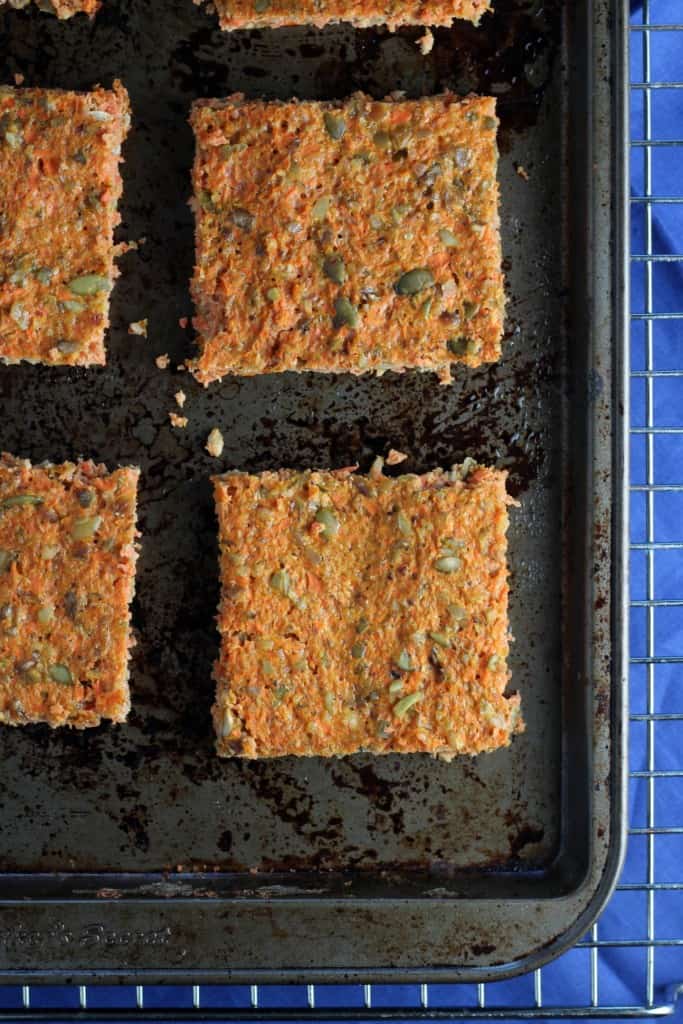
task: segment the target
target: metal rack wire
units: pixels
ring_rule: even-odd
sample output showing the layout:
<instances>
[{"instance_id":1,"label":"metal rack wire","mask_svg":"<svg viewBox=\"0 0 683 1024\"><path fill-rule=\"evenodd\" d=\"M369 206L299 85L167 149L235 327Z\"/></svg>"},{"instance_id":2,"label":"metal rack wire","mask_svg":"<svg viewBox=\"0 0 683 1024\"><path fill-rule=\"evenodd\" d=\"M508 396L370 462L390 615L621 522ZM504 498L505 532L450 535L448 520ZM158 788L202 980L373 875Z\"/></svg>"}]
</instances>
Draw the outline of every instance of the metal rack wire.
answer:
<instances>
[{"instance_id":1,"label":"metal rack wire","mask_svg":"<svg viewBox=\"0 0 683 1024\"><path fill-rule=\"evenodd\" d=\"M683 237L683 139L658 134L662 107L683 112L683 22L683 0L643 0L631 23L633 290L632 340L632 535L631 782L629 846L623 876L605 913L578 945L553 964L511 981L481 985L243 986L5 988L0 990L0 1019L213 1019L378 1019L385 1016L408 1019L643 1018L676 1014L676 997L683 992L683 692L675 683L676 666L683 665L683 441L683 279L675 280L683 269L683 254L661 251L662 224ZM674 79L660 80L657 70L666 50L678 62ZM659 755L663 731L670 732L665 760ZM662 913L663 900L674 913Z\"/></svg>"}]
</instances>

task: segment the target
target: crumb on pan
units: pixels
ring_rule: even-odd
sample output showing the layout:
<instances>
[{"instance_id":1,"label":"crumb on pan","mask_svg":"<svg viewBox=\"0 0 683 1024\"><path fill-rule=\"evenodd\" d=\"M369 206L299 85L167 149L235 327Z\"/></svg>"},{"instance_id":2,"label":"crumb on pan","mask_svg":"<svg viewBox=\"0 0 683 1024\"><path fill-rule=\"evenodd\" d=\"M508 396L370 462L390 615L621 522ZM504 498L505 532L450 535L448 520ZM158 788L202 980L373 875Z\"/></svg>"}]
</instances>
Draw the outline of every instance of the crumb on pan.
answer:
<instances>
[{"instance_id":1,"label":"crumb on pan","mask_svg":"<svg viewBox=\"0 0 683 1024\"><path fill-rule=\"evenodd\" d=\"M391 448L387 454L386 459L386 464L390 466L396 465L402 463L408 458L407 454L400 452L395 449Z\"/></svg>"},{"instance_id":2,"label":"crumb on pan","mask_svg":"<svg viewBox=\"0 0 683 1024\"><path fill-rule=\"evenodd\" d=\"M22 360L51 364L96 365L105 363L104 335L109 321L109 296L117 273L113 230L120 220L117 208L122 186L119 163L130 120L128 96L119 81L109 90L98 88L86 93L0 86L0 293L0 362L15 363Z\"/></svg>"},{"instance_id":3,"label":"crumb on pan","mask_svg":"<svg viewBox=\"0 0 683 1024\"><path fill-rule=\"evenodd\" d=\"M182 409L186 400L186 395L184 391L179 390L175 393L174 397L177 404Z\"/></svg>"},{"instance_id":4,"label":"crumb on pan","mask_svg":"<svg viewBox=\"0 0 683 1024\"><path fill-rule=\"evenodd\" d=\"M450 471L394 477L358 475L349 469L330 472L268 472L256 475L233 472L213 478L219 531L222 594L218 617L221 647L214 673L217 685L213 714L219 755L255 758L288 755L345 755L362 749L374 752L428 752L445 758L491 750L508 744L513 734L523 728L518 695L505 696L508 680L508 575L506 555L507 507L506 474L468 461Z\"/></svg>"},{"instance_id":5,"label":"crumb on pan","mask_svg":"<svg viewBox=\"0 0 683 1024\"><path fill-rule=\"evenodd\" d=\"M133 595L136 557L136 494L139 470L127 467L110 472L92 462L32 466L28 461L4 454L0 461L0 721L13 725L37 722L81 728L97 725L103 719L124 722L129 709L128 650L131 645L129 605Z\"/></svg>"},{"instance_id":6,"label":"crumb on pan","mask_svg":"<svg viewBox=\"0 0 683 1024\"><path fill-rule=\"evenodd\" d=\"M55 15L61 20L69 19L76 14L84 13L92 18L99 9L101 0L36 0L36 5L42 12ZM30 0L0 0L0 13L5 3L15 9L23 9L29 5ZM23 76L15 76L15 77L23 80Z\"/></svg>"},{"instance_id":7,"label":"crumb on pan","mask_svg":"<svg viewBox=\"0 0 683 1024\"><path fill-rule=\"evenodd\" d=\"M193 174L197 261L192 285L200 354L190 367L204 385L231 373L246 375L293 370L360 373L412 369L431 370L447 382L452 361L475 366L500 358L504 303L499 227L495 100L471 96L461 100L450 94L420 99L378 101L358 93L343 103L246 101L241 97L195 102L191 118L197 144Z\"/></svg>"},{"instance_id":8,"label":"crumb on pan","mask_svg":"<svg viewBox=\"0 0 683 1024\"><path fill-rule=\"evenodd\" d=\"M148 319L143 319L129 324L128 333L132 335L147 337L148 331Z\"/></svg>"},{"instance_id":9,"label":"crumb on pan","mask_svg":"<svg viewBox=\"0 0 683 1024\"><path fill-rule=\"evenodd\" d=\"M213 457L220 457L224 448L224 439L220 430L214 427L209 433L205 447L208 453Z\"/></svg>"},{"instance_id":10,"label":"crumb on pan","mask_svg":"<svg viewBox=\"0 0 683 1024\"><path fill-rule=\"evenodd\" d=\"M416 41L422 55L426 56L432 51L434 44L434 36L428 27L423 35Z\"/></svg>"},{"instance_id":11,"label":"crumb on pan","mask_svg":"<svg viewBox=\"0 0 683 1024\"><path fill-rule=\"evenodd\" d=\"M529 182L529 174L525 167L522 164L516 163L515 166L516 173L525 181Z\"/></svg>"},{"instance_id":12,"label":"crumb on pan","mask_svg":"<svg viewBox=\"0 0 683 1024\"><path fill-rule=\"evenodd\" d=\"M186 416L182 416L178 414L174 411L169 411L168 415L172 426L175 428L185 428L188 424L188 419Z\"/></svg>"},{"instance_id":13,"label":"crumb on pan","mask_svg":"<svg viewBox=\"0 0 683 1024\"><path fill-rule=\"evenodd\" d=\"M157 367L162 370L168 368L170 361L170 359L167 352L156 357L155 362Z\"/></svg>"}]
</instances>

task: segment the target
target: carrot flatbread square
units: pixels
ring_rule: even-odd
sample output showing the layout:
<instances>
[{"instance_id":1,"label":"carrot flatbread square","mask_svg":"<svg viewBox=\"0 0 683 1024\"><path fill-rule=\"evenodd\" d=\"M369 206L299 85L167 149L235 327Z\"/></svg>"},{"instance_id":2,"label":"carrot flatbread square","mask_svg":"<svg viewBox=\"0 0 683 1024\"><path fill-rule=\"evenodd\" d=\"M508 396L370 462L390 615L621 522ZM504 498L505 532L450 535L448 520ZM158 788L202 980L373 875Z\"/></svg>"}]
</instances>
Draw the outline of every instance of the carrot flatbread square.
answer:
<instances>
[{"instance_id":1,"label":"carrot flatbread square","mask_svg":"<svg viewBox=\"0 0 683 1024\"><path fill-rule=\"evenodd\" d=\"M118 82L111 91L99 88L87 93L0 86L0 339L0 361L82 365L105 363L104 335L109 321L109 295L115 276L113 229L120 219L116 209L122 186L119 170L121 149L130 121L127 93Z\"/></svg>"},{"instance_id":2,"label":"carrot flatbread square","mask_svg":"<svg viewBox=\"0 0 683 1024\"><path fill-rule=\"evenodd\" d=\"M98 725L102 719L123 722L129 710L128 653L130 645L130 604L135 586L137 468L122 468L111 472L91 462L33 466L27 461L5 454L0 458L0 722L15 725L37 722L81 728Z\"/></svg>"},{"instance_id":3,"label":"carrot flatbread square","mask_svg":"<svg viewBox=\"0 0 683 1024\"><path fill-rule=\"evenodd\" d=\"M351 471L231 473L214 478L219 528L222 592L218 621L222 649L214 670L217 686L213 712L219 755L255 758L288 755L342 755L364 750L379 753L427 752L445 758L491 750L509 743L512 734L522 728L519 697L504 695L508 680L508 574L506 558L507 498L503 471L465 464L450 471L388 478L378 472L364 477Z\"/></svg>"},{"instance_id":4,"label":"carrot flatbread square","mask_svg":"<svg viewBox=\"0 0 683 1024\"><path fill-rule=\"evenodd\" d=\"M495 100L473 96L461 100L450 94L425 99L376 101L359 93L344 103L246 101L240 97L196 102L191 117L197 144L193 175L196 222L196 264L192 287L200 352L191 369L204 385L227 374L249 375L291 370L360 373L428 369L448 381L452 361L474 366L500 358L504 305L498 202Z\"/></svg>"}]
</instances>

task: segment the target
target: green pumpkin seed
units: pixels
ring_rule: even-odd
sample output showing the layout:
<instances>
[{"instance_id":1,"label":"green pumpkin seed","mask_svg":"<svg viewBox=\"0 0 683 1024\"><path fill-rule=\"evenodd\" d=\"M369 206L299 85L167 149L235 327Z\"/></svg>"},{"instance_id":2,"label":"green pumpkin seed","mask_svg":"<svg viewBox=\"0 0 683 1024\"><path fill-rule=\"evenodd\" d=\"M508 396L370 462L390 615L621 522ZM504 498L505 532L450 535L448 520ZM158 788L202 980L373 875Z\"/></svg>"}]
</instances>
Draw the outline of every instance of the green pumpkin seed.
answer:
<instances>
[{"instance_id":1,"label":"green pumpkin seed","mask_svg":"<svg viewBox=\"0 0 683 1024\"><path fill-rule=\"evenodd\" d=\"M266 12L270 8L271 4L271 0L255 0L254 6L255 12L260 14Z\"/></svg>"},{"instance_id":2,"label":"green pumpkin seed","mask_svg":"<svg viewBox=\"0 0 683 1024\"><path fill-rule=\"evenodd\" d=\"M347 279L347 274L344 262L341 257L329 257L324 260L323 265L323 272L328 279L339 285L344 284Z\"/></svg>"},{"instance_id":3,"label":"green pumpkin seed","mask_svg":"<svg viewBox=\"0 0 683 1024\"><path fill-rule=\"evenodd\" d=\"M60 353L66 355L72 354L80 350L80 344L77 342L69 341L62 339L57 342L55 346Z\"/></svg>"},{"instance_id":4,"label":"green pumpkin seed","mask_svg":"<svg viewBox=\"0 0 683 1024\"><path fill-rule=\"evenodd\" d=\"M461 606L453 604L448 604L447 609L452 619L456 622L463 622L467 617L467 611Z\"/></svg>"},{"instance_id":5,"label":"green pumpkin seed","mask_svg":"<svg viewBox=\"0 0 683 1024\"><path fill-rule=\"evenodd\" d=\"M253 214L242 208L234 208L230 214L230 218L233 224L242 229L248 232L251 230L255 219Z\"/></svg>"},{"instance_id":6,"label":"green pumpkin seed","mask_svg":"<svg viewBox=\"0 0 683 1024\"><path fill-rule=\"evenodd\" d=\"M383 130L379 130L373 134L373 142L381 149L387 149L391 143L391 137L389 133Z\"/></svg>"},{"instance_id":7,"label":"green pumpkin seed","mask_svg":"<svg viewBox=\"0 0 683 1024\"><path fill-rule=\"evenodd\" d=\"M405 273L395 282L394 287L396 293L403 296L416 294L425 289L434 286L435 280L430 270L426 268L415 268Z\"/></svg>"},{"instance_id":8,"label":"green pumpkin seed","mask_svg":"<svg viewBox=\"0 0 683 1024\"><path fill-rule=\"evenodd\" d=\"M358 325L359 319L358 309L345 297L340 296L335 299L334 308L335 306L335 314L333 320L333 324L335 328L339 328L343 326L347 326L354 328Z\"/></svg>"},{"instance_id":9,"label":"green pumpkin seed","mask_svg":"<svg viewBox=\"0 0 683 1024\"><path fill-rule=\"evenodd\" d=\"M27 330L30 325L30 316L21 302L15 301L10 308L10 316L21 330Z\"/></svg>"},{"instance_id":10,"label":"green pumpkin seed","mask_svg":"<svg viewBox=\"0 0 683 1024\"><path fill-rule=\"evenodd\" d=\"M101 525L102 521L102 517L98 515L91 517L87 517L76 520L73 525L71 531L71 535L75 540L80 541L91 540Z\"/></svg>"},{"instance_id":11,"label":"green pumpkin seed","mask_svg":"<svg viewBox=\"0 0 683 1024\"><path fill-rule=\"evenodd\" d=\"M424 693L417 691L405 696L394 705L393 712L396 717L402 717L416 704L424 698Z\"/></svg>"},{"instance_id":12,"label":"green pumpkin seed","mask_svg":"<svg viewBox=\"0 0 683 1024\"><path fill-rule=\"evenodd\" d=\"M465 336L458 336L460 337L448 339L446 343L448 351L455 355L461 356L462 355L471 354L473 347L473 341Z\"/></svg>"},{"instance_id":13,"label":"green pumpkin seed","mask_svg":"<svg viewBox=\"0 0 683 1024\"><path fill-rule=\"evenodd\" d=\"M490 116L487 116L483 118L482 124L484 128L488 130L492 130L496 129L497 125L496 119Z\"/></svg>"},{"instance_id":14,"label":"green pumpkin seed","mask_svg":"<svg viewBox=\"0 0 683 1024\"><path fill-rule=\"evenodd\" d=\"M284 569L275 571L270 577L269 584L272 589L286 597L289 596L291 589L291 580L288 572Z\"/></svg>"},{"instance_id":15,"label":"green pumpkin seed","mask_svg":"<svg viewBox=\"0 0 683 1024\"><path fill-rule=\"evenodd\" d=\"M266 292L266 297L270 302L274 302L278 300L280 296L280 289L277 287L270 287Z\"/></svg>"},{"instance_id":16,"label":"green pumpkin seed","mask_svg":"<svg viewBox=\"0 0 683 1024\"><path fill-rule=\"evenodd\" d=\"M315 221L320 221L325 219L329 210L331 203L331 197L327 196L318 198L312 208L312 219Z\"/></svg>"},{"instance_id":17,"label":"green pumpkin seed","mask_svg":"<svg viewBox=\"0 0 683 1024\"><path fill-rule=\"evenodd\" d=\"M403 511L399 509L396 514L396 521L399 531L405 536L412 536L412 526L410 521Z\"/></svg>"},{"instance_id":18,"label":"green pumpkin seed","mask_svg":"<svg viewBox=\"0 0 683 1024\"><path fill-rule=\"evenodd\" d=\"M335 537L338 533L340 524L337 516L328 508L319 508L315 515L315 519L318 523L322 524L324 528L322 532L325 537L329 540Z\"/></svg>"},{"instance_id":19,"label":"green pumpkin seed","mask_svg":"<svg viewBox=\"0 0 683 1024\"><path fill-rule=\"evenodd\" d=\"M446 228L439 229L439 237L443 245L447 247L458 247L459 243L457 238L453 232Z\"/></svg>"},{"instance_id":20,"label":"green pumpkin seed","mask_svg":"<svg viewBox=\"0 0 683 1024\"><path fill-rule=\"evenodd\" d=\"M396 664L402 671L412 671L413 665L409 653L405 649L401 651L396 659Z\"/></svg>"},{"instance_id":21,"label":"green pumpkin seed","mask_svg":"<svg viewBox=\"0 0 683 1024\"><path fill-rule=\"evenodd\" d=\"M61 664L53 664L48 669L48 673L51 679L59 684L68 685L73 685L73 678L69 668Z\"/></svg>"},{"instance_id":22,"label":"green pumpkin seed","mask_svg":"<svg viewBox=\"0 0 683 1024\"><path fill-rule=\"evenodd\" d=\"M351 649L351 654L354 659L359 659L363 658L366 652L366 645L362 643L354 643Z\"/></svg>"},{"instance_id":23,"label":"green pumpkin seed","mask_svg":"<svg viewBox=\"0 0 683 1024\"><path fill-rule=\"evenodd\" d=\"M401 678L400 680L395 680L390 684L388 689L390 694L395 694L399 693L403 690L404 682Z\"/></svg>"},{"instance_id":24,"label":"green pumpkin seed","mask_svg":"<svg viewBox=\"0 0 683 1024\"><path fill-rule=\"evenodd\" d=\"M0 573L6 572L16 558L16 553L4 549L0 549Z\"/></svg>"},{"instance_id":25,"label":"green pumpkin seed","mask_svg":"<svg viewBox=\"0 0 683 1024\"><path fill-rule=\"evenodd\" d=\"M366 631L369 627L369 622L365 617L361 617L358 621L356 625L356 633L361 634Z\"/></svg>"},{"instance_id":26,"label":"green pumpkin seed","mask_svg":"<svg viewBox=\"0 0 683 1024\"><path fill-rule=\"evenodd\" d=\"M37 617L38 622L42 625L46 625L53 621L54 617L54 607L51 605L47 605L42 607L38 610Z\"/></svg>"},{"instance_id":27,"label":"green pumpkin seed","mask_svg":"<svg viewBox=\"0 0 683 1024\"><path fill-rule=\"evenodd\" d=\"M66 311L76 314L82 313L85 307L82 303L75 300L62 300L59 305Z\"/></svg>"},{"instance_id":28,"label":"green pumpkin seed","mask_svg":"<svg viewBox=\"0 0 683 1024\"><path fill-rule=\"evenodd\" d=\"M433 564L435 569L440 572L446 574L452 573L460 569L462 562L456 555L449 555L447 556L443 556L435 560Z\"/></svg>"},{"instance_id":29,"label":"green pumpkin seed","mask_svg":"<svg viewBox=\"0 0 683 1024\"><path fill-rule=\"evenodd\" d=\"M72 293L83 296L91 296L101 292L106 292L110 290L111 284L110 279L102 275L92 274L86 274L78 277L70 281L67 286Z\"/></svg>"},{"instance_id":30,"label":"green pumpkin seed","mask_svg":"<svg viewBox=\"0 0 683 1024\"><path fill-rule=\"evenodd\" d=\"M343 118L336 116L329 111L326 111L323 116L325 128L329 136L336 141L340 140L343 136L346 130L346 125Z\"/></svg>"},{"instance_id":31,"label":"green pumpkin seed","mask_svg":"<svg viewBox=\"0 0 683 1024\"><path fill-rule=\"evenodd\" d=\"M49 285L56 271L51 268L40 268L35 271L35 277L42 285Z\"/></svg>"},{"instance_id":32,"label":"green pumpkin seed","mask_svg":"<svg viewBox=\"0 0 683 1024\"><path fill-rule=\"evenodd\" d=\"M466 320L471 320L479 311L480 307L477 303L467 300L463 300L463 314Z\"/></svg>"},{"instance_id":33,"label":"green pumpkin seed","mask_svg":"<svg viewBox=\"0 0 683 1024\"><path fill-rule=\"evenodd\" d=\"M451 648L451 642L447 635L442 632L430 631L428 635L432 640L440 646L444 648Z\"/></svg>"},{"instance_id":34,"label":"green pumpkin seed","mask_svg":"<svg viewBox=\"0 0 683 1024\"><path fill-rule=\"evenodd\" d=\"M221 727L221 733L223 737L229 736L233 731L235 722L232 712L226 708L224 712Z\"/></svg>"},{"instance_id":35,"label":"green pumpkin seed","mask_svg":"<svg viewBox=\"0 0 683 1024\"><path fill-rule=\"evenodd\" d=\"M30 493L24 493L11 496L2 501L2 508L6 509L19 506L34 506L42 504L45 500L41 497Z\"/></svg>"}]
</instances>

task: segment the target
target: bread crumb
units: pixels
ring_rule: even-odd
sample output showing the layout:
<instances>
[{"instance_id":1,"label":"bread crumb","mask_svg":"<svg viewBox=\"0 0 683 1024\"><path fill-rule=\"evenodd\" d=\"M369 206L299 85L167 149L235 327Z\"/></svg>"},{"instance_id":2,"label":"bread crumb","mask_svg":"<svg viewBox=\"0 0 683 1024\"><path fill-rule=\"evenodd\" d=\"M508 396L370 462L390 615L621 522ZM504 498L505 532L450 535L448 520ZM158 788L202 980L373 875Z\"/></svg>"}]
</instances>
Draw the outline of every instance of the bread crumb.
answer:
<instances>
[{"instance_id":1,"label":"bread crumb","mask_svg":"<svg viewBox=\"0 0 683 1024\"><path fill-rule=\"evenodd\" d=\"M173 411L169 411L168 415L172 426L178 428L183 428L187 426L188 422L188 418L184 416L179 415Z\"/></svg>"},{"instance_id":2,"label":"bread crumb","mask_svg":"<svg viewBox=\"0 0 683 1024\"><path fill-rule=\"evenodd\" d=\"M224 439L222 433L218 428L213 428L209 433L206 444L206 449L211 456L217 458L221 456L224 448Z\"/></svg>"},{"instance_id":3,"label":"bread crumb","mask_svg":"<svg viewBox=\"0 0 683 1024\"><path fill-rule=\"evenodd\" d=\"M14 76L15 85L19 86L22 85L25 80L25 76L21 73L15 73Z\"/></svg>"},{"instance_id":4,"label":"bread crumb","mask_svg":"<svg viewBox=\"0 0 683 1024\"><path fill-rule=\"evenodd\" d=\"M169 354L165 353L156 357L155 362L159 369L166 369L169 365L170 360L168 355Z\"/></svg>"},{"instance_id":5,"label":"bread crumb","mask_svg":"<svg viewBox=\"0 0 683 1024\"><path fill-rule=\"evenodd\" d=\"M396 465L405 461L408 457L408 455L391 448L386 457L386 464L390 466Z\"/></svg>"},{"instance_id":6,"label":"bread crumb","mask_svg":"<svg viewBox=\"0 0 683 1024\"><path fill-rule=\"evenodd\" d=\"M175 393L174 397L179 407L181 408L184 406L186 399L186 395L181 389Z\"/></svg>"},{"instance_id":7,"label":"bread crumb","mask_svg":"<svg viewBox=\"0 0 683 1024\"><path fill-rule=\"evenodd\" d=\"M426 29L425 34L418 39L416 41L422 55L427 55L432 51L434 44L434 38L430 29Z\"/></svg>"},{"instance_id":8,"label":"bread crumb","mask_svg":"<svg viewBox=\"0 0 683 1024\"><path fill-rule=\"evenodd\" d=\"M147 337L148 322L146 318L136 322L129 323L128 333L132 335L137 335Z\"/></svg>"},{"instance_id":9,"label":"bread crumb","mask_svg":"<svg viewBox=\"0 0 683 1024\"><path fill-rule=\"evenodd\" d=\"M523 165L516 163L515 166L516 173L525 181L529 182L529 175L527 171Z\"/></svg>"},{"instance_id":10,"label":"bread crumb","mask_svg":"<svg viewBox=\"0 0 683 1024\"><path fill-rule=\"evenodd\" d=\"M182 329L186 329L188 325L188 317L183 317L178 320L179 325Z\"/></svg>"}]
</instances>

